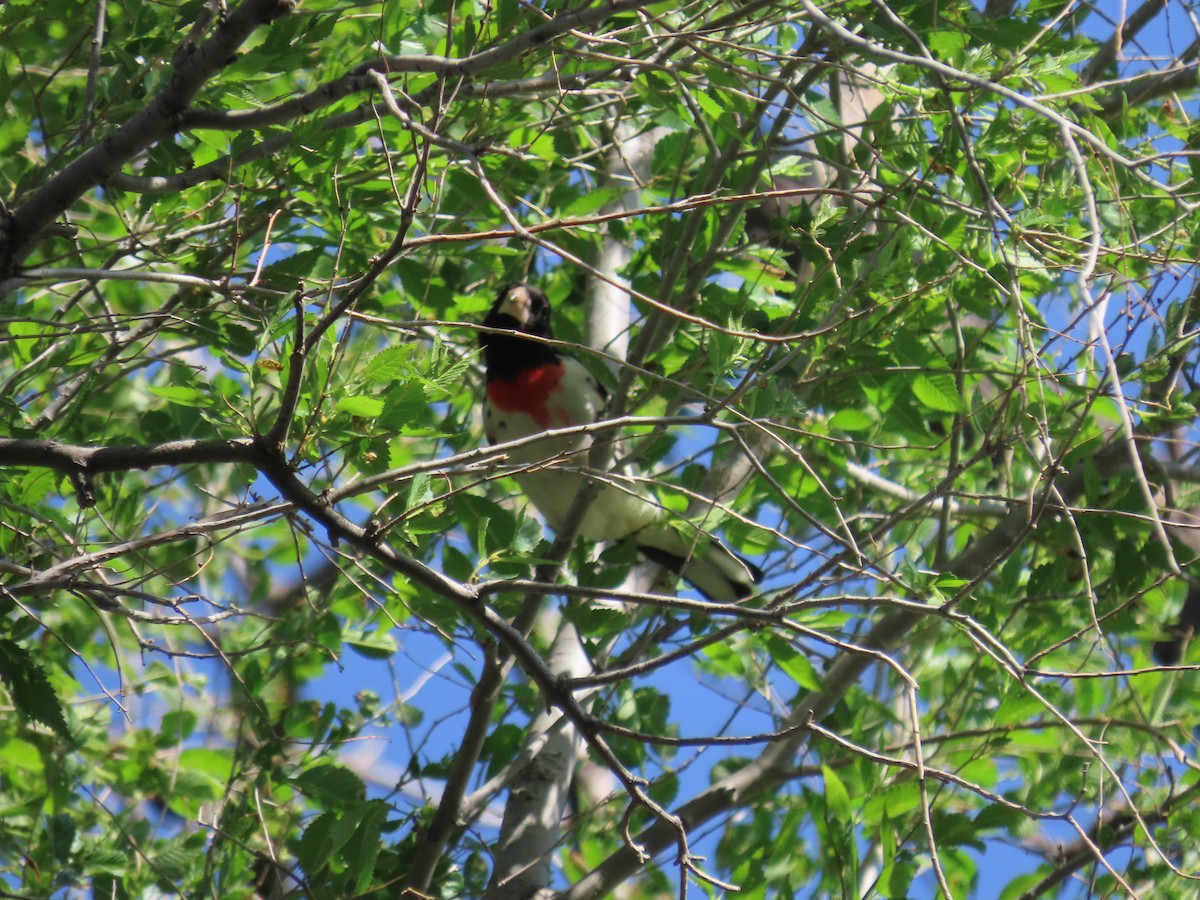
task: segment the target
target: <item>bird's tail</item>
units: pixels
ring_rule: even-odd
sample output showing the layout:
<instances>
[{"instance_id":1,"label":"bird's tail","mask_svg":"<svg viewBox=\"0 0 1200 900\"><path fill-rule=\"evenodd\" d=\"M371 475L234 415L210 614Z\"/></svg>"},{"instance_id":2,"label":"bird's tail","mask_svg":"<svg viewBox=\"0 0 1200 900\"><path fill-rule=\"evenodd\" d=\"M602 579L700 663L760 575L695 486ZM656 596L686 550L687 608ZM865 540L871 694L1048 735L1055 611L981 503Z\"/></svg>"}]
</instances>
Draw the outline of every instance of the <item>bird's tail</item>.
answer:
<instances>
[{"instance_id":1,"label":"bird's tail","mask_svg":"<svg viewBox=\"0 0 1200 900\"><path fill-rule=\"evenodd\" d=\"M717 539L697 533L691 541L666 523L649 525L636 534L638 549L648 559L676 573L709 600L715 602L733 602L751 595L757 582L761 581L763 574L758 567L733 552Z\"/></svg>"}]
</instances>

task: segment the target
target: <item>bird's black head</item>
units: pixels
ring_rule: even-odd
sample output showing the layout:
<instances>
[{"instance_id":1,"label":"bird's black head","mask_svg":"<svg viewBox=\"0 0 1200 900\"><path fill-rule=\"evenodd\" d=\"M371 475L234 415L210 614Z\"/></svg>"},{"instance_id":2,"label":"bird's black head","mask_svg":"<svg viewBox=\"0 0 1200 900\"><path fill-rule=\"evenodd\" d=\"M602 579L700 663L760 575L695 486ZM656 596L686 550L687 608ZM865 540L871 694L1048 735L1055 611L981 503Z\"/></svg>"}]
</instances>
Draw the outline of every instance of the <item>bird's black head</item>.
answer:
<instances>
[{"instance_id":1,"label":"bird's black head","mask_svg":"<svg viewBox=\"0 0 1200 900\"><path fill-rule=\"evenodd\" d=\"M503 288L482 323L486 328L509 330L512 334L480 332L480 340L489 377L511 378L522 371L558 362L560 357L555 347L531 338L553 338L550 303L542 291L528 284L513 282Z\"/></svg>"},{"instance_id":2,"label":"bird's black head","mask_svg":"<svg viewBox=\"0 0 1200 900\"><path fill-rule=\"evenodd\" d=\"M512 282L502 289L483 322L487 327L512 329L539 337L553 338L550 318L551 310L547 297L540 289L524 283ZM486 345L487 337L486 333L480 340Z\"/></svg>"}]
</instances>

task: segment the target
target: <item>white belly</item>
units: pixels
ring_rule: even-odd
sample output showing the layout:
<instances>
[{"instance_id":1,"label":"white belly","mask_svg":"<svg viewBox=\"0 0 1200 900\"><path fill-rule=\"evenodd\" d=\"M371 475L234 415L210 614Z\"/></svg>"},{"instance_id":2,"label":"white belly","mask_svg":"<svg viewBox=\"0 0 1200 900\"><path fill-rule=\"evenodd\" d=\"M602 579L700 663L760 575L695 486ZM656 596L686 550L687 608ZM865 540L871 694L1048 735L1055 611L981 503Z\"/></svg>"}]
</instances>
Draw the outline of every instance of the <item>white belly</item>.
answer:
<instances>
[{"instance_id":1,"label":"white belly","mask_svg":"<svg viewBox=\"0 0 1200 900\"><path fill-rule=\"evenodd\" d=\"M509 452L508 461L512 466L535 466L537 471L515 472L514 476L529 500L537 508L551 528L558 530L565 521L575 500L589 480L577 469L587 466L592 435L571 435L542 440ZM652 501L635 493L636 486L613 476L613 482L601 488L589 507L581 527L581 535L588 541L619 540L658 520L660 511ZM563 383L571 389L563 392L563 402L553 408L551 426L556 428L593 423L602 416L603 394L593 376L577 360L567 359ZM485 428L494 444L542 433L545 428L526 413L498 410L487 403L485 407Z\"/></svg>"},{"instance_id":2,"label":"white belly","mask_svg":"<svg viewBox=\"0 0 1200 900\"><path fill-rule=\"evenodd\" d=\"M593 542L617 540L639 531L658 520L659 509L644 497L631 493L632 485L617 481L601 488L592 501L584 517L580 532L584 539ZM589 479L581 474L569 471L569 463L548 470L518 475L516 479L529 500L541 513L550 527L558 530L566 519L575 499L583 490Z\"/></svg>"}]
</instances>

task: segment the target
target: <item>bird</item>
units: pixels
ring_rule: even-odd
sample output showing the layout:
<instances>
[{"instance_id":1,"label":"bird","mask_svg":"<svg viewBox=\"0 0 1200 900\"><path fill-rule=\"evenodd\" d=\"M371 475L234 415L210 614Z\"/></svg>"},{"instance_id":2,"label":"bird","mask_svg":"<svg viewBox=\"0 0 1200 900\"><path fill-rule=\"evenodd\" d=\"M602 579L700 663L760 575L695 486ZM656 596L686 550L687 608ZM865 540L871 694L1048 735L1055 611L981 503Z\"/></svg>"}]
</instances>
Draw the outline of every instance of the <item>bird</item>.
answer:
<instances>
[{"instance_id":1,"label":"bird","mask_svg":"<svg viewBox=\"0 0 1200 900\"><path fill-rule=\"evenodd\" d=\"M551 429L590 424L604 418L608 392L582 362L553 345L552 307L544 292L531 285L515 281L504 286L483 321L479 338L485 365L484 429L489 443L496 444L539 434ZM579 533L584 540L597 543L633 538L641 555L679 575L708 600L727 604L751 596L764 575L757 566L728 549L722 542L692 526L674 524L628 468L604 480L583 517ZM560 530L588 478L579 468L587 465L592 434L559 435L511 450L507 458L519 468L514 476L524 494L553 530Z\"/></svg>"}]
</instances>

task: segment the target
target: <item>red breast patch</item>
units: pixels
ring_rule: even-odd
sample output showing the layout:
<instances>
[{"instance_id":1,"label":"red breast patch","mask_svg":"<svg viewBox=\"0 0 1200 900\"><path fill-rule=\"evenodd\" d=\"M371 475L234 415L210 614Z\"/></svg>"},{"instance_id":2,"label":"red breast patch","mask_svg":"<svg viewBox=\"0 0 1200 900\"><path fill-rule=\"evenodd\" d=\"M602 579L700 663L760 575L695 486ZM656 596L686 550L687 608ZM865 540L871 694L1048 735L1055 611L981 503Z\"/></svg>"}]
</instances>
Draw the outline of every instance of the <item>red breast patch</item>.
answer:
<instances>
[{"instance_id":1,"label":"red breast patch","mask_svg":"<svg viewBox=\"0 0 1200 900\"><path fill-rule=\"evenodd\" d=\"M510 380L493 379L487 383L487 394L493 406L504 412L520 412L528 415L542 428L552 428L553 417L547 401L559 388L564 374L564 364L557 363L544 365L521 372L516 378Z\"/></svg>"}]
</instances>

